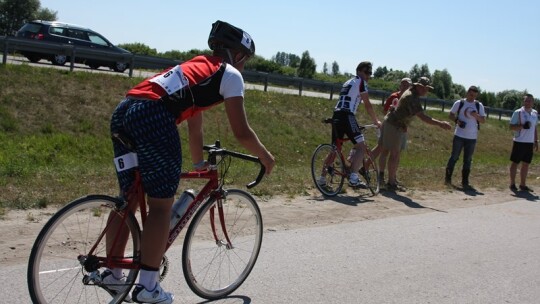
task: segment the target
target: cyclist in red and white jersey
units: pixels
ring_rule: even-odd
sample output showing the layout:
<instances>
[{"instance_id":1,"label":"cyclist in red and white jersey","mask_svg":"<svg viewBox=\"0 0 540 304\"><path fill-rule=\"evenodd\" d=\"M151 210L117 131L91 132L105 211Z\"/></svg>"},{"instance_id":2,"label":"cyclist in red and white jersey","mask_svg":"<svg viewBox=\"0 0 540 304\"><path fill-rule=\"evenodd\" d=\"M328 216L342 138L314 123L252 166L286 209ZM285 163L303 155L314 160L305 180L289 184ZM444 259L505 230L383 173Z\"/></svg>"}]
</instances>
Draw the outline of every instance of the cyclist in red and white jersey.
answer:
<instances>
[{"instance_id":1,"label":"cyclist in red and white jersey","mask_svg":"<svg viewBox=\"0 0 540 304\"><path fill-rule=\"evenodd\" d=\"M182 164L181 144L177 124L187 120L188 128L189 146L194 168L201 171L207 167L203 157L203 119L202 112L218 104L223 103L233 133L238 141L251 153L258 157L266 169L267 174L271 173L275 161L272 155L259 140L256 134L249 125L244 108L244 82L241 74L245 63L255 52L255 45L249 34L239 28L218 20L213 24L208 40L208 45L213 51L213 56L198 56L145 80L128 91L125 99L116 107L111 120L111 134L121 134L135 143L136 160L146 194L149 211L142 233L141 244L141 269L138 283L131 296L134 301L140 303L172 303L174 297L168 292L163 291L158 283L159 268L165 250L168 237L171 208L179 183ZM122 284L123 276L122 269L111 269L103 272L101 276L110 293L121 292L125 288ZM135 166L128 166L125 162L122 168L116 168L122 196L126 196L134 180ZM124 146L113 140L115 157L125 156L131 152ZM107 237L109 247L115 234L113 230ZM123 251L119 250L112 255L122 255Z\"/></svg>"}]
</instances>

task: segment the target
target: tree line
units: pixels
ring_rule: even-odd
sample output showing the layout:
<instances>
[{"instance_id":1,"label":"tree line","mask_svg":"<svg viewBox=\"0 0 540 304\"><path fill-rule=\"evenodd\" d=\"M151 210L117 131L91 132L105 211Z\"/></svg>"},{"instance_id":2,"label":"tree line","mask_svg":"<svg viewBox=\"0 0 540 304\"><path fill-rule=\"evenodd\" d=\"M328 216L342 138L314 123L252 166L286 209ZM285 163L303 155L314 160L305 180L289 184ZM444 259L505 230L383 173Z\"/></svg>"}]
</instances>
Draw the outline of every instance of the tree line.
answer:
<instances>
[{"instance_id":1,"label":"tree line","mask_svg":"<svg viewBox=\"0 0 540 304\"><path fill-rule=\"evenodd\" d=\"M340 72L339 64L335 61L329 64L324 61L321 72L317 72L317 65L307 50L300 55L284 52L278 52L269 60L257 55L246 63L246 69L257 71L324 81L334 83L342 83L354 75ZM373 77L370 81L370 88L387 91L396 91L401 78L408 77L415 81L420 77L425 76L431 78L434 89L430 96L446 100L456 100L465 96L466 88L462 85L453 82L451 74L445 69L431 72L427 64L420 65L416 64L408 71L394 70L385 66L380 66L375 69ZM0 35L14 35L19 28L27 22L36 19L52 21L57 20L57 12L41 7L40 0L0 0ZM486 106L512 110L520 107L523 96L529 92L525 91L513 90L507 90L497 93L485 91L479 86L480 92L477 98ZM139 42L118 44L118 46L135 54L160 57L184 61L201 54L212 54L209 49L202 50L194 49L186 51L172 50L160 53L156 49ZM535 105L540 105L540 100L535 97Z\"/></svg>"}]
</instances>

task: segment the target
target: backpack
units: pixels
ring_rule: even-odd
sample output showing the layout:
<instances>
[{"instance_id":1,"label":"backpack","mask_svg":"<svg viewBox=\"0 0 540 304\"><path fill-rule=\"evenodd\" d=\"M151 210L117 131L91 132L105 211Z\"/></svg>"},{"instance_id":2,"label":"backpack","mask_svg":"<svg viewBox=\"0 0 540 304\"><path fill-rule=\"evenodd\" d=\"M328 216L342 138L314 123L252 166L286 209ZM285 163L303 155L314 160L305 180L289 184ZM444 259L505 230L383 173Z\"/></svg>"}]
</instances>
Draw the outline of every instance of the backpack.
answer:
<instances>
[{"instance_id":1,"label":"backpack","mask_svg":"<svg viewBox=\"0 0 540 304\"><path fill-rule=\"evenodd\" d=\"M458 116L461 110L464 105L464 101L463 98L460 102L460 104L457 111L457 114ZM475 104L477 112L478 113L480 113L479 109L480 107L480 102L476 100L475 99ZM478 131L480 128L480 124L477 120L477 125ZM456 121L457 123L457 119L458 120L456 116Z\"/></svg>"}]
</instances>

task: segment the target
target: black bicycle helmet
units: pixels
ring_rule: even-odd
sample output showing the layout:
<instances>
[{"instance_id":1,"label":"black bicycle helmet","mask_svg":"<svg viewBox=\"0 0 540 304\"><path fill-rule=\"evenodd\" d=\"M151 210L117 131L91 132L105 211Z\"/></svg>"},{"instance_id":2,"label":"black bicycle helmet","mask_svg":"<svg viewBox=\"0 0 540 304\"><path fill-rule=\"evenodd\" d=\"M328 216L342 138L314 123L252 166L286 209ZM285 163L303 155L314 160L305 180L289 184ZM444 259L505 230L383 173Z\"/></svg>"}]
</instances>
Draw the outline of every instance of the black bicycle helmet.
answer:
<instances>
[{"instance_id":1,"label":"black bicycle helmet","mask_svg":"<svg viewBox=\"0 0 540 304\"><path fill-rule=\"evenodd\" d=\"M209 36L208 40L208 44L211 50L222 48L227 48L231 49L240 50L250 56L253 56L255 53L255 45L250 35L241 29L234 26L226 22L219 20L212 24L212 29Z\"/></svg>"}]
</instances>

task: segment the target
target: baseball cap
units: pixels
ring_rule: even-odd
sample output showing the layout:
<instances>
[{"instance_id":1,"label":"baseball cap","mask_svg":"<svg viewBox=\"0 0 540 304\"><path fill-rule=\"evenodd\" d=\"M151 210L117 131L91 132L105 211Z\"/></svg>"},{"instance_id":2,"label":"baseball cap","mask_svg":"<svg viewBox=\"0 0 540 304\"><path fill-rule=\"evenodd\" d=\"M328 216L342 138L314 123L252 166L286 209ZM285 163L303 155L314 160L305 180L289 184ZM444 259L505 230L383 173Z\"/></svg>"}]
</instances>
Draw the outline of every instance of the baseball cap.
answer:
<instances>
[{"instance_id":1,"label":"baseball cap","mask_svg":"<svg viewBox=\"0 0 540 304\"><path fill-rule=\"evenodd\" d=\"M403 78L400 82L401 83L406 82L410 84L412 84L412 80L410 78L406 77L407 78Z\"/></svg>"},{"instance_id":2,"label":"baseball cap","mask_svg":"<svg viewBox=\"0 0 540 304\"><path fill-rule=\"evenodd\" d=\"M426 77L420 77L416 83L413 84L416 86L418 85L429 88L430 89L434 89L430 84L430 79Z\"/></svg>"}]
</instances>

